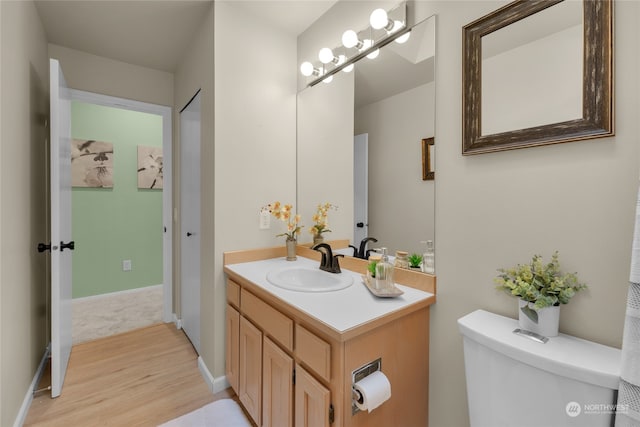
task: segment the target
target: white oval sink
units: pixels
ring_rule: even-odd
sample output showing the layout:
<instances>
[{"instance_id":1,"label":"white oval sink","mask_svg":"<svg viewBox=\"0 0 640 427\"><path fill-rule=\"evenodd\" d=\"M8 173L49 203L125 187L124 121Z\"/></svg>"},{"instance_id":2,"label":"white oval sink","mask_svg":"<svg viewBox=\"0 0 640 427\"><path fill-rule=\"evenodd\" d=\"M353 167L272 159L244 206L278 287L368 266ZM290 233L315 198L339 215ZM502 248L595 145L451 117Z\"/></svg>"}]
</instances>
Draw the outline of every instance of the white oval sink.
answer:
<instances>
[{"instance_id":1,"label":"white oval sink","mask_svg":"<svg viewBox=\"0 0 640 427\"><path fill-rule=\"evenodd\" d=\"M331 273L323 271L318 268L292 267L287 267L276 270L273 270L267 273L267 280L275 286L294 291L305 292L326 292L344 289L352 285L353 281L353 275L342 273Z\"/></svg>"}]
</instances>

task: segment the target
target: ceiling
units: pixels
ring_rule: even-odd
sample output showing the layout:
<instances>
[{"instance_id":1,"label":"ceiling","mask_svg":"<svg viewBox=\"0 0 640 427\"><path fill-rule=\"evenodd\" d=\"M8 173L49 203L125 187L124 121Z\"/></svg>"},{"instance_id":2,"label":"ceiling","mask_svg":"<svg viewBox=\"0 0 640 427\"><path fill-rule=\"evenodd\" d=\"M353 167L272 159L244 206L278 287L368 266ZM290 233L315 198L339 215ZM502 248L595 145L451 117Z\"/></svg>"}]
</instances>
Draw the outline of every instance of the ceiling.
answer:
<instances>
[{"instance_id":1,"label":"ceiling","mask_svg":"<svg viewBox=\"0 0 640 427\"><path fill-rule=\"evenodd\" d=\"M132 1L108 0L36 0L36 6L44 27L49 42L88 53L146 67L174 73L185 51L214 1L208 0L136 0ZM272 25L294 36L301 33L334 4L336 0L229 0L228 3L261 17Z\"/></svg>"}]
</instances>

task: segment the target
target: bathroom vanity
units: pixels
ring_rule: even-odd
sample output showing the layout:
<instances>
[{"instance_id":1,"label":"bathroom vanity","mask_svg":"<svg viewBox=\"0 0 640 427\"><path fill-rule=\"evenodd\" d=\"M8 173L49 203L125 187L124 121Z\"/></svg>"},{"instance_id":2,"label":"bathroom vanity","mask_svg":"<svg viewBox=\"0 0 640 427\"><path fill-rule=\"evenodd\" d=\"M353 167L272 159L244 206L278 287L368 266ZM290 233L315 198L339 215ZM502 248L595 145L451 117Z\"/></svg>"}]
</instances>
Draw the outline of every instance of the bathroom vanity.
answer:
<instances>
[{"instance_id":1,"label":"bathroom vanity","mask_svg":"<svg viewBox=\"0 0 640 427\"><path fill-rule=\"evenodd\" d=\"M267 280L267 274L278 269L298 267L318 268L320 257L318 252L299 246L297 261L285 261L283 247L225 253L224 261L227 278L226 345L226 377L256 426L275 427L302 426L341 427L426 426L428 422L429 306L435 302L435 276L407 271L397 272L395 281L405 293L396 298L378 298L373 296L362 283L361 276L366 270L366 261L347 257L340 260L343 275L353 275L353 284L345 289L328 292L299 292L275 286ZM371 412L357 410L353 404L352 386L357 380L379 368L391 383L391 397Z\"/></svg>"}]
</instances>

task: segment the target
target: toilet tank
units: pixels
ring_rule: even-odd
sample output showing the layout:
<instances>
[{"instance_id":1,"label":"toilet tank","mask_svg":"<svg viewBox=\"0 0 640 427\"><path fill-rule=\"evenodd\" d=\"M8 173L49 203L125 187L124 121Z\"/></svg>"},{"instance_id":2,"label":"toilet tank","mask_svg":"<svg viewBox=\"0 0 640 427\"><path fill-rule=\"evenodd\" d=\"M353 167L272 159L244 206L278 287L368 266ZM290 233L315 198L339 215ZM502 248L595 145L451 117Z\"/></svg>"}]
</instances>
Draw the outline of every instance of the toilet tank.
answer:
<instances>
[{"instance_id":1,"label":"toilet tank","mask_svg":"<svg viewBox=\"0 0 640 427\"><path fill-rule=\"evenodd\" d=\"M552 338L544 344L513 333L518 326L517 320L478 310L458 319L458 325L463 337L466 378L470 425L474 427L561 427L578 426L583 427L612 426L620 371L621 350L563 334Z\"/></svg>"}]
</instances>

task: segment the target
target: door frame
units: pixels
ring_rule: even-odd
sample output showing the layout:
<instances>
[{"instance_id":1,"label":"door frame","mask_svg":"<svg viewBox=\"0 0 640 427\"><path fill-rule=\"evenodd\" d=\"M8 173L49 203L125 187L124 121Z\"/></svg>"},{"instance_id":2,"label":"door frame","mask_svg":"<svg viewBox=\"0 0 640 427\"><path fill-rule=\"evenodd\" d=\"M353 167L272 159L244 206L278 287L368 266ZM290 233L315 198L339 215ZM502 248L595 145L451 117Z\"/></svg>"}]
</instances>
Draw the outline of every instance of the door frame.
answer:
<instances>
[{"instance_id":1,"label":"door frame","mask_svg":"<svg viewBox=\"0 0 640 427\"><path fill-rule=\"evenodd\" d=\"M173 216L172 196L173 186L172 161L172 107L165 106L100 94L74 89L70 89L72 101L76 101L115 108L151 114L160 115L162 119L163 175L163 224L164 228L163 241L163 322L168 323L174 320L173 311Z\"/></svg>"}]
</instances>

